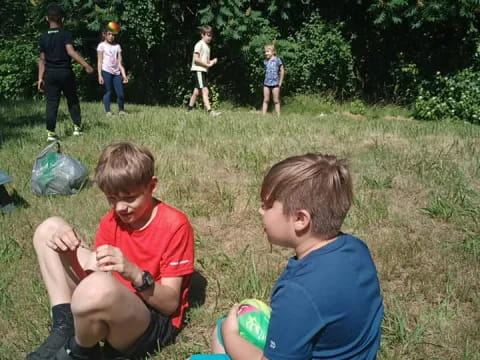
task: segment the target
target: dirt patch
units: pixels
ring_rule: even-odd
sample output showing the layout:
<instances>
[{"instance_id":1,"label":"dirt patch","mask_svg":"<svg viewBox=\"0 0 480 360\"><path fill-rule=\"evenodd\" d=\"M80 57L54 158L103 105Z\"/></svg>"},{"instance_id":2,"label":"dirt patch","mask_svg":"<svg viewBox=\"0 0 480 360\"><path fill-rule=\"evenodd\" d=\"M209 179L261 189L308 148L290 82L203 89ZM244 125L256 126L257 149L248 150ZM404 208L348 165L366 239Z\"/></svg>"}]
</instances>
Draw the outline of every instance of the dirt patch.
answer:
<instances>
[{"instance_id":1,"label":"dirt patch","mask_svg":"<svg viewBox=\"0 0 480 360\"><path fill-rule=\"evenodd\" d=\"M408 117L400 116L399 115L395 116L387 115L388 116L384 116L385 121L386 120L395 121L411 121L416 120L412 117Z\"/></svg>"},{"instance_id":2,"label":"dirt patch","mask_svg":"<svg viewBox=\"0 0 480 360\"><path fill-rule=\"evenodd\" d=\"M354 114L348 111L341 111L341 112L334 113L336 114L350 119L357 120L365 120L366 118L365 116L358 114Z\"/></svg>"}]
</instances>

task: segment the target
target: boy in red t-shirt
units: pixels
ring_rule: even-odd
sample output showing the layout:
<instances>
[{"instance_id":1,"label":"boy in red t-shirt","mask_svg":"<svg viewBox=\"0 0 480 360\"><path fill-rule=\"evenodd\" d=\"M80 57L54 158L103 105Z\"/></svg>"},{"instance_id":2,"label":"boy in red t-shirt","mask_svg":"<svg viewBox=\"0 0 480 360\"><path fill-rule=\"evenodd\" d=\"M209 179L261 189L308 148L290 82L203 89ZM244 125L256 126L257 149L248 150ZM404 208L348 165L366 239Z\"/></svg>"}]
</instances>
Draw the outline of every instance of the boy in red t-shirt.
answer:
<instances>
[{"instance_id":1,"label":"boy in red t-shirt","mask_svg":"<svg viewBox=\"0 0 480 360\"><path fill-rule=\"evenodd\" d=\"M194 270L194 243L192 227L184 214L153 197L158 181L154 174L154 159L150 151L128 142L109 145L101 155L95 171L95 182L105 194L112 208L101 220L95 239L94 252L85 248L76 232L69 224L59 217L49 218L37 227L33 240L42 275L52 307L52 327L50 335L38 349L27 356L27 360L40 359L113 359L117 358L140 359L173 341L181 328L185 311L188 307L187 296ZM99 341L104 341L104 346L100 348Z\"/></svg>"}]
</instances>

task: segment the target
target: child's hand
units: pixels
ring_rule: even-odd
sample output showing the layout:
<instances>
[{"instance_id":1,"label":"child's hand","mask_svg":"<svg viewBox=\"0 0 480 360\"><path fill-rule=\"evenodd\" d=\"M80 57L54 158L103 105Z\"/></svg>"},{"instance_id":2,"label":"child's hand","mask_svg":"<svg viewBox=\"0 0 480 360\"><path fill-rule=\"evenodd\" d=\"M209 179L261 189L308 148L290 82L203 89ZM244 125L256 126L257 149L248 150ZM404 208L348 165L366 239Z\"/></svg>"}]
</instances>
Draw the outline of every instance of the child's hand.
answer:
<instances>
[{"instance_id":1,"label":"child's hand","mask_svg":"<svg viewBox=\"0 0 480 360\"><path fill-rule=\"evenodd\" d=\"M98 81L101 86L102 84L103 86L104 82L103 76L99 75L98 77Z\"/></svg>"},{"instance_id":2,"label":"child's hand","mask_svg":"<svg viewBox=\"0 0 480 360\"><path fill-rule=\"evenodd\" d=\"M122 78L122 82L125 84L129 83L128 82L128 76L127 78L126 76Z\"/></svg>"},{"instance_id":3,"label":"child's hand","mask_svg":"<svg viewBox=\"0 0 480 360\"><path fill-rule=\"evenodd\" d=\"M38 81L37 88L39 92L44 92L44 80L42 79Z\"/></svg>"},{"instance_id":4,"label":"child's hand","mask_svg":"<svg viewBox=\"0 0 480 360\"><path fill-rule=\"evenodd\" d=\"M53 250L57 252L61 252L74 251L77 249L81 242L74 229L70 226L66 226L66 227L58 229L51 237L46 240L46 245Z\"/></svg>"},{"instance_id":5,"label":"child's hand","mask_svg":"<svg viewBox=\"0 0 480 360\"><path fill-rule=\"evenodd\" d=\"M138 274L142 272L137 266L129 261L123 254L121 250L117 247L109 245L102 245L97 248L96 252L97 268L101 271L107 272L110 271L115 271L119 273L123 278L131 282L134 281Z\"/></svg>"},{"instance_id":6,"label":"child's hand","mask_svg":"<svg viewBox=\"0 0 480 360\"><path fill-rule=\"evenodd\" d=\"M209 65L210 67L212 66L216 64L217 64L218 60L219 59L215 58L211 60L210 61Z\"/></svg>"},{"instance_id":7,"label":"child's hand","mask_svg":"<svg viewBox=\"0 0 480 360\"><path fill-rule=\"evenodd\" d=\"M239 334L238 317L238 313L240 305L239 304L235 304L231 309L228 314L226 318L222 324L222 334L224 337L229 335L227 334Z\"/></svg>"},{"instance_id":8,"label":"child's hand","mask_svg":"<svg viewBox=\"0 0 480 360\"><path fill-rule=\"evenodd\" d=\"M91 67L91 66L87 64L85 67L86 72L89 74L93 73L94 71L93 67Z\"/></svg>"}]
</instances>

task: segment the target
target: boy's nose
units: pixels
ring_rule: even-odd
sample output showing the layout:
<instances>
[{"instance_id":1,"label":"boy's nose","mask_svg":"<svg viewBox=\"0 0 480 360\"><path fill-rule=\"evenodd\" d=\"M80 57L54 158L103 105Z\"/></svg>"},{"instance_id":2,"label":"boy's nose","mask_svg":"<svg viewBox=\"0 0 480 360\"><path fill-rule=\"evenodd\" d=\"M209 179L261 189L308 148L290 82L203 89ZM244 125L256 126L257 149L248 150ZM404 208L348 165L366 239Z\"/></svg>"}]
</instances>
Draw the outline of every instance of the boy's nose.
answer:
<instances>
[{"instance_id":1,"label":"boy's nose","mask_svg":"<svg viewBox=\"0 0 480 360\"><path fill-rule=\"evenodd\" d=\"M115 203L115 211L117 212L121 212L126 210L127 206L127 204L125 202L119 201Z\"/></svg>"}]
</instances>

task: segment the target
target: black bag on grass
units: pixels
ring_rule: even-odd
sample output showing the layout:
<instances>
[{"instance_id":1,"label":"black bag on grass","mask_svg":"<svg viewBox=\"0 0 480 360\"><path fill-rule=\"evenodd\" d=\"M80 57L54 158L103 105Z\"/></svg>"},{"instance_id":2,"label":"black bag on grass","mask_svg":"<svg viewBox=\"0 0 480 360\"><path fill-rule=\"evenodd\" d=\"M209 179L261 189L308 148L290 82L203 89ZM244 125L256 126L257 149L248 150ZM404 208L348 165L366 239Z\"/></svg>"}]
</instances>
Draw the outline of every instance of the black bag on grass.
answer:
<instances>
[{"instance_id":1,"label":"black bag on grass","mask_svg":"<svg viewBox=\"0 0 480 360\"><path fill-rule=\"evenodd\" d=\"M88 178L88 171L85 166L75 159L60 152L60 142L54 141L43 150L36 159L32 171L32 190L35 194L44 196L53 195L69 195L78 193Z\"/></svg>"}]
</instances>

